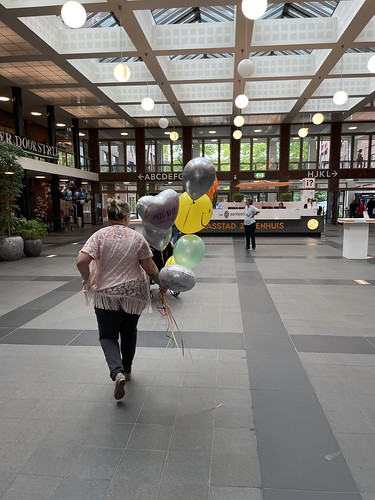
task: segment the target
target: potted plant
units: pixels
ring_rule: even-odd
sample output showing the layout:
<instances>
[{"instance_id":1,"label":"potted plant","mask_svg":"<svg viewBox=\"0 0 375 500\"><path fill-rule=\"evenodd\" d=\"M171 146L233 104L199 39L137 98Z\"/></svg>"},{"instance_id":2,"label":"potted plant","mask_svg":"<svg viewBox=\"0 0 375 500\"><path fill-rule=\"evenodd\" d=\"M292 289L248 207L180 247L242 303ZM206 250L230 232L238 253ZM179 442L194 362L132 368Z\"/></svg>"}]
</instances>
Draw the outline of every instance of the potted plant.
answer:
<instances>
[{"instance_id":1,"label":"potted plant","mask_svg":"<svg viewBox=\"0 0 375 500\"><path fill-rule=\"evenodd\" d=\"M17 224L18 220L15 214L18 208L16 203L21 193L22 187L22 180L24 175L24 171L18 159L25 154L22 149L9 143L0 142L0 260L17 260L23 257L23 240L20 236L16 236Z\"/></svg>"},{"instance_id":2,"label":"potted plant","mask_svg":"<svg viewBox=\"0 0 375 500\"><path fill-rule=\"evenodd\" d=\"M41 238L47 234L47 228L45 223L40 220L36 219L27 220L25 219L21 219L18 225L17 233L23 238L24 242L24 252L26 256L33 257L39 256L41 252L42 248L42 243Z\"/></svg>"}]
</instances>

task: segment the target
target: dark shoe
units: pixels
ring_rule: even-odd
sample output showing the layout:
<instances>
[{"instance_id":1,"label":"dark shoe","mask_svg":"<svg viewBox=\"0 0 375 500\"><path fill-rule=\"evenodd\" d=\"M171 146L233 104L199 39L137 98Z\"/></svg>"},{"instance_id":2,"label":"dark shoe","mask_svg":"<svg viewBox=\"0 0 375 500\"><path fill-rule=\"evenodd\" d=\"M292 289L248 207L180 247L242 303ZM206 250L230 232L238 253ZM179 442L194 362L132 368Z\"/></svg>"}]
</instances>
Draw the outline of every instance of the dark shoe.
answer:
<instances>
[{"instance_id":1,"label":"dark shoe","mask_svg":"<svg viewBox=\"0 0 375 500\"><path fill-rule=\"evenodd\" d=\"M130 381L131 379L131 373L126 373L124 374L125 378L126 381Z\"/></svg>"},{"instance_id":2,"label":"dark shoe","mask_svg":"<svg viewBox=\"0 0 375 500\"><path fill-rule=\"evenodd\" d=\"M115 378L115 382L114 397L117 401L118 400L122 399L125 395L125 385L126 379L124 374L122 373L118 373Z\"/></svg>"},{"instance_id":3,"label":"dark shoe","mask_svg":"<svg viewBox=\"0 0 375 500\"><path fill-rule=\"evenodd\" d=\"M252 248L253 253L256 249L257 248Z\"/></svg>"},{"instance_id":4,"label":"dark shoe","mask_svg":"<svg viewBox=\"0 0 375 500\"><path fill-rule=\"evenodd\" d=\"M250 247L246 246L248 247L245 247L246 250L250 250Z\"/></svg>"}]
</instances>

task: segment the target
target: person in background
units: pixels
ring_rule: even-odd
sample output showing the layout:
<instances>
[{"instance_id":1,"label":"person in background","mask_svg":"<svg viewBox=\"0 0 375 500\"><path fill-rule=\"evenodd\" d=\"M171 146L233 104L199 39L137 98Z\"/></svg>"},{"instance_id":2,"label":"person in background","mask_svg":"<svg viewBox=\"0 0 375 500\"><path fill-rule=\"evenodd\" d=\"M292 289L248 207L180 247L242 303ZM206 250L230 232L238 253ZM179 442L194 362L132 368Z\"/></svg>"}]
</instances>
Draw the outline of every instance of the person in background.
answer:
<instances>
[{"instance_id":1,"label":"person in background","mask_svg":"<svg viewBox=\"0 0 375 500\"><path fill-rule=\"evenodd\" d=\"M358 168L362 168L363 164L363 160L362 149L359 149L357 155L357 160L356 158L357 166Z\"/></svg>"},{"instance_id":2,"label":"person in background","mask_svg":"<svg viewBox=\"0 0 375 500\"><path fill-rule=\"evenodd\" d=\"M252 250L255 251L256 245L255 234L256 226L256 222L254 216L260 213L258 209L253 206L253 202L252 198L247 198L246 202L245 211L244 223L244 227L246 242L246 250L250 250L250 239L252 246Z\"/></svg>"},{"instance_id":3,"label":"person in background","mask_svg":"<svg viewBox=\"0 0 375 500\"><path fill-rule=\"evenodd\" d=\"M99 332L99 340L109 368L111 378L115 383L114 396L117 401L125 396L125 381L131 378L132 363L135 354L137 338L137 323L142 312L150 307L149 281L147 275L164 291L166 290L159 279L159 271L152 258L152 252L147 241L141 234L129 228L130 212L129 205L124 201L113 199L107 199L107 212L110 225L95 232L86 242L77 257L77 267L83 279L83 288L86 295L93 303L97 319Z\"/></svg>"},{"instance_id":4,"label":"person in background","mask_svg":"<svg viewBox=\"0 0 375 500\"><path fill-rule=\"evenodd\" d=\"M284 206L283 202L280 201L277 208L280 209L284 209L287 207Z\"/></svg>"},{"instance_id":5,"label":"person in background","mask_svg":"<svg viewBox=\"0 0 375 500\"><path fill-rule=\"evenodd\" d=\"M361 199L359 202L359 204L357 210L357 216L358 218L362 218L364 217L364 213L365 207L363 200Z\"/></svg>"},{"instance_id":6,"label":"person in background","mask_svg":"<svg viewBox=\"0 0 375 500\"><path fill-rule=\"evenodd\" d=\"M373 198L369 198L371 199L367 202L367 206L366 206L369 218L374 218L374 216L375 200Z\"/></svg>"},{"instance_id":7,"label":"person in background","mask_svg":"<svg viewBox=\"0 0 375 500\"><path fill-rule=\"evenodd\" d=\"M357 215L358 204L355 199L354 197L353 199L349 206L350 218L355 218Z\"/></svg>"}]
</instances>

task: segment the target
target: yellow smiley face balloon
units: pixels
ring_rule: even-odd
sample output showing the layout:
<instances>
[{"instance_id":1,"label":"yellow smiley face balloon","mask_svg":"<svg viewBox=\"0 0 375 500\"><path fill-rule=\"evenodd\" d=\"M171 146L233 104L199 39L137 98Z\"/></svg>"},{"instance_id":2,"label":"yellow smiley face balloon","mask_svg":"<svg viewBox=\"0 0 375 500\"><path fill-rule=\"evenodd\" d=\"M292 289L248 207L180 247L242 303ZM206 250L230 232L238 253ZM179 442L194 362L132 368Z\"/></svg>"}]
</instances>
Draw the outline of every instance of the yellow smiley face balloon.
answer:
<instances>
[{"instance_id":1,"label":"yellow smiley face balloon","mask_svg":"<svg viewBox=\"0 0 375 500\"><path fill-rule=\"evenodd\" d=\"M194 201L190 197L187 192L185 192L179 196L179 208L175 224L180 232L186 234L192 234L200 231L208 224L211 219L212 213L212 203L207 195L204 195Z\"/></svg>"}]
</instances>

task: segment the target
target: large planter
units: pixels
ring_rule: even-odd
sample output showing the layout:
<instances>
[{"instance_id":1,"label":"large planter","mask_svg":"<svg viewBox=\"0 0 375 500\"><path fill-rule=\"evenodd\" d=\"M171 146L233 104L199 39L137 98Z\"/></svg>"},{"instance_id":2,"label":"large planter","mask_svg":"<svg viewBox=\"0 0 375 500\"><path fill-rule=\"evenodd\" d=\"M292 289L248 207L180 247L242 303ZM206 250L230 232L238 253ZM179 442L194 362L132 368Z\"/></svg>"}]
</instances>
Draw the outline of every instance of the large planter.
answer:
<instances>
[{"instance_id":1,"label":"large planter","mask_svg":"<svg viewBox=\"0 0 375 500\"><path fill-rule=\"evenodd\" d=\"M21 236L14 236L12 237L6 237L0 244L0 260L5 261L10 261L17 260L21 259L24 255L24 242Z\"/></svg>"},{"instance_id":2,"label":"large planter","mask_svg":"<svg viewBox=\"0 0 375 500\"><path fill-rule=\"evenodd\" d=\"M35 240L24 240L24 252L27 257L35 257L40 256L42 249L42 241L39 239Z\"/></svg>"}]
</instances>

